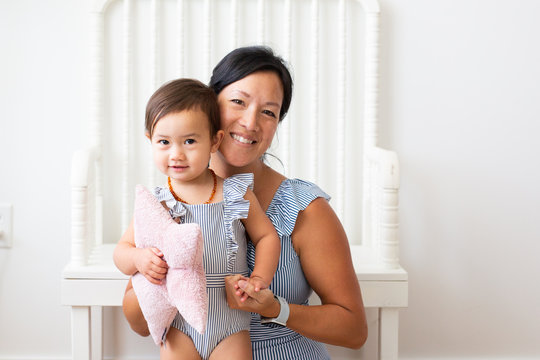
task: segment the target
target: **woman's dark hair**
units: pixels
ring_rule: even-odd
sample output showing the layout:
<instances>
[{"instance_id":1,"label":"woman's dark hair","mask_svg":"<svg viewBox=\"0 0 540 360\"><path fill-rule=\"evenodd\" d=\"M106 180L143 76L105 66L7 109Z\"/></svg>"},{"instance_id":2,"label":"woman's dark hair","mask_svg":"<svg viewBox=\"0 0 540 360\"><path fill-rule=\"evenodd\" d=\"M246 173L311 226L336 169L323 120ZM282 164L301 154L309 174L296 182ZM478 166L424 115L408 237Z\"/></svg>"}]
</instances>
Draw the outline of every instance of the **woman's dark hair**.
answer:
<instances>
[{"instance_id":1,"label":"woman's dark hair","mask_svg":"<svg viewBox=\"0 0 540 360\"><path fill-rule=\"evenodd\" d=\"M285 61L280 57L274 54L271 48L263 46L250 46L235 49L229 53L215 66L209 85L217 95L228 85L242 79L247 76L258 71L272 71L276 73L280 79L283 87L283 98L280 113L280 121L284 118L287 113L290 106L292 96L293 84L292 78Z\"/></svg>"},{"instance_id":2,"label":"woman's dark hair","mask_svg":"<svg viewBox=\"0 0 540 360\"><path fill-rule=\"evenodd\" d=\"M210 135L214 136L220 128L220 116L216 93L210 88L198 80L190 79L177 79L164 84L150 97L146 109L145 124L146 132L151 138L156 124L161 118L169 114L179 112L186 110L199 110L206 114L209 123Z\"/></svg>"}]
</instances>

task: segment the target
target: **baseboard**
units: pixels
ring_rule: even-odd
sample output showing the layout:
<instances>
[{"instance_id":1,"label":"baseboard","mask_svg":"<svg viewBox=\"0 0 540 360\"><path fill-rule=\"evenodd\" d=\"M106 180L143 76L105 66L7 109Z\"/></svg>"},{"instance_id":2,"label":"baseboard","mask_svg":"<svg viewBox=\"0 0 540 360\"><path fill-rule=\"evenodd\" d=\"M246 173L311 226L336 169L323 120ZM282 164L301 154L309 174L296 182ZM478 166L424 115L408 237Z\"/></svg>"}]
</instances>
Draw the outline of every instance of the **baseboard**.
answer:
<instances>
[{"instance_id":1,"label":"baseboard","mask_svg":"<svg viewBox=\"0 0 540 360\"><path fill-rule=\"evenodd\" d=\"M495 357L484 356L480 357L399 357L399 360L538 360L538 357Z\"/></svg>"},{"instance_id":2,"label":"baseboard","mask_svg":"<svg viewBox=\"0 0 540 360\"><path fill-rule=\"evenodd\" d=\"M63 356L59 357L49 356L6 356L0 355L0 360L72 360L72 356ZM148 356L144 357L129 356L125 356L115 357L105 356L103 360L159 360L159 355L156 357L152 357Z\"/></svg>"},{"instance_id":3,"label":"baseboard","mask_svg":"<svg viewBox=\"0 0 540 360\"><path fill-rule=\"evenodd\" d=\"M51 356L8 356L0 355L0 360L70 360L73 358L69 356L57 356L59 357Z\"/></svg>"},{"instance_id":4,"label":"baseboard","mask_svg":"<svg viewBox=\"0 0 540 360\"><path fill-rule=\"evenodd\" d=\"M57 356L59 357L51 356L8 356L0 355L0 360L69 360L73 359L69 356Z\"/></svg>"},{"instance_id":5,"label":"baseboard","mask_svg":"<svg viewBox=\"0 0 540 360\"><path fill-rule=\"evenodd\" d=\"M59 357L51 356L6 356L0 355L0 360L72 360L72 356L63 356ZM159 360L159 356L155 357L139 357L133 356L125 357L127 356L115 357L105 356L103 360Z\"/></svg>"}]
</instances>

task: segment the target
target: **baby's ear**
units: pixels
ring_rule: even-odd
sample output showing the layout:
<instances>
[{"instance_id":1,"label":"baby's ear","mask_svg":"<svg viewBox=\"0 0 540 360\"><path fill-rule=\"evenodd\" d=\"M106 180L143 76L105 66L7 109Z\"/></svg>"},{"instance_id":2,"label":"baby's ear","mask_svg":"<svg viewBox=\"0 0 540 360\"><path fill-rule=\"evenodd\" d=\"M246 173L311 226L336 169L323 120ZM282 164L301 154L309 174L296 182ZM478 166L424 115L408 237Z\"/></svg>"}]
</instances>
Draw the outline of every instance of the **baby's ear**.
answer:
<instances>
[{"instance_id":1,"label":"baby's ear","mask_svg":"<svg viewBox=\"0 0 540 360\"><path fill-rule=\"evenodd\" d=\"M217 151L220 145L220 144L224 137L224 131L222 130L218 130L216 134L214 135L212 140L213 144L212 145L211 152L213 153Z\"/></svg>"}]
</instances>

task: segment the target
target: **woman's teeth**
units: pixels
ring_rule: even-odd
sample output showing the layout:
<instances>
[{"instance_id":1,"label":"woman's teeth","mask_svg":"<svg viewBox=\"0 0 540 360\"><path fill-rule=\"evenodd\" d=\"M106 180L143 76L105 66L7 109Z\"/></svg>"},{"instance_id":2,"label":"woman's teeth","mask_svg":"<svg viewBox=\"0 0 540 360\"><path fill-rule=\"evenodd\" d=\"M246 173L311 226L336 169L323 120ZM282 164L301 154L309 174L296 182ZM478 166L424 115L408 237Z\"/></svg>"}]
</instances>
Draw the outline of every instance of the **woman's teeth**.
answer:
<instances>
[{"instance_id":1,"label":"woman's teeth","mask_svg":"<svg viewBox=\"0 0 540 360\"><path fill-rule=\"evenodd\" d=\"M252 144L255 142L250 140L249 140L241 136L235 134L231 134L232 138L242 143L248 144Z\"/></svg>"}]
</instances>

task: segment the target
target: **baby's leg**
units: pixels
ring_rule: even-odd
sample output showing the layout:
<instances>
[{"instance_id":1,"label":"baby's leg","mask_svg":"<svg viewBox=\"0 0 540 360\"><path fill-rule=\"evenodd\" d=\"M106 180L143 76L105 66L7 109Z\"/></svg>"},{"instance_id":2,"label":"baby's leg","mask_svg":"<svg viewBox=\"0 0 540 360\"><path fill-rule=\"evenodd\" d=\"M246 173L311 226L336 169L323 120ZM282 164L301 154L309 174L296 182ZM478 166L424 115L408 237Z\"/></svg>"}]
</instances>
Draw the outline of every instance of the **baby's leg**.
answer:
<instances>
[{"instance_id":1,"label":"baby's leg","mask_svg":"<svg viewBox=\"0 0 540 360\"><path fill-rule=\"evenodd\" d=\"M201 360L200 356L196 349L194 344L190 337L174 327L170 327L169 331L168 331L166 340L165 345L162 345L160 349L160 360Z\"/></svg>"},{"instance_id":2,"label":"baby's leg","mask_svg":"<svg viewBox=\"0 0 540 360\"><path fill-rule=\"evenodd\" d=\"M150 334L146 320L145 320L137 298L134 290L132 286L131 277L126 288L123 300L123 311L126 318L131 328L137 333L142 336L149 336Z\"/></svg>"},{"instance_id":3,"label":"baby's leg","mask_svg":"<svg viewBox=\"0 0 540 360\"><path fill-rule=\"evenodd\" d=\"M226 360L230 359L247 360L252 360L252 353L250 337L248 331L240 331L229 336L220 342L213 351L210 356L210 360L219 360L223 359Z\"/></svg>"}]
</instances>

